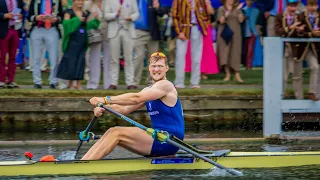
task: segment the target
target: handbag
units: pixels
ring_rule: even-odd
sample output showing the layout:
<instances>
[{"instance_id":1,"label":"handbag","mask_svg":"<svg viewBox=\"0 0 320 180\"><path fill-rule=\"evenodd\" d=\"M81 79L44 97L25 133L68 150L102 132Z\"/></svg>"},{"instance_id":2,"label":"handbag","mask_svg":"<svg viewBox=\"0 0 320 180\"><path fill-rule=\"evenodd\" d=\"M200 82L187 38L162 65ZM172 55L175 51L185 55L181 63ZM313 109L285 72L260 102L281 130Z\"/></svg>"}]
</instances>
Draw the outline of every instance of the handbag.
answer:
<instances>
[{"instance_id":1,"label":"handbag","mask_svg":"<svg viewBox=\"0 0 320 180\"><path fill-rule=\"evenodd\" d=\"M87 35L88 33L88 42L89 44L102 42L103 40L103 35L100 29L89 29Z\"/></svg>"},{"instance_id":2,"label":"handbag","mask_svg":"<svg viewBox=\"0 0 320 180\"><path fill-rule=\"evenodd\" d=\"M221 36L225 41L227 45L229 44L232 39L233 35L233 32L228 25L229 24L225 24L224 27L223 32L222 30Z\"/></svg>"}]
</instances>

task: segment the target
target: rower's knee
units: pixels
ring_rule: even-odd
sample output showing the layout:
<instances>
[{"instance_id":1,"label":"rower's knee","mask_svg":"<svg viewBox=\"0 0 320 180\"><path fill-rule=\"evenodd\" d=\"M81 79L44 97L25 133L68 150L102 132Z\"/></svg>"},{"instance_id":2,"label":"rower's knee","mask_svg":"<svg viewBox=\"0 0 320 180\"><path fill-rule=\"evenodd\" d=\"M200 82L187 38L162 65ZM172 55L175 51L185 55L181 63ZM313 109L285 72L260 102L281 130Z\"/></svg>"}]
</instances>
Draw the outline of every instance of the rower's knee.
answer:
<instances>
[{"instance_id":1,"label":"rower's knee","mask_svg":"<svg viewBox=\"0 0 320 180\"><path fill-rule=\"evenodd\" d=\"M106 131L104 135L106 136L109 135L107 136L112 136L116 138L119 138L121 135L121 131L122 133L121 128L122 127L113 127L111 128L110 128Z\"/></svg>"}]
</instances>

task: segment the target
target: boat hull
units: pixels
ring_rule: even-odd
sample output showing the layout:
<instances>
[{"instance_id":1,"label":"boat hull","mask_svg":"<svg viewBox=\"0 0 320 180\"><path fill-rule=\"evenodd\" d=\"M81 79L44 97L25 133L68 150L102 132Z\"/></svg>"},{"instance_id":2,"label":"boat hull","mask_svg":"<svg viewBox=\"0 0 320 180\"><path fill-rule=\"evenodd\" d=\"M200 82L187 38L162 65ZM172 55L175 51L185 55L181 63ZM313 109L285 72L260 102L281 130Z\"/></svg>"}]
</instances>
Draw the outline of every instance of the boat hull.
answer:
<instances>
[{"instance_id":1,"label":"boat hull","mask_svg":"<svg viewBox=\"0 0 320 180\"><path fill-rule=\"evenodd\" d=\"M123 172L138 171L164 170L177 169L195 170L200 169L210 169L214 166L200 159L191 157L176 157L174 158L143 158L121 159L111 159L91 161L82 161L78 160L72 161L43 162L31 161L4 161L0 162L0 176L23 176L38 175L36 176L45 175L67 175L100 174L119 173ZM222 157L211 156L210 158L223 165L230 168L271 168L308 165L315 165L320 164L320 152L283 153L261 152L232 152L227 155Z\"/></svg>"}]
</instances>

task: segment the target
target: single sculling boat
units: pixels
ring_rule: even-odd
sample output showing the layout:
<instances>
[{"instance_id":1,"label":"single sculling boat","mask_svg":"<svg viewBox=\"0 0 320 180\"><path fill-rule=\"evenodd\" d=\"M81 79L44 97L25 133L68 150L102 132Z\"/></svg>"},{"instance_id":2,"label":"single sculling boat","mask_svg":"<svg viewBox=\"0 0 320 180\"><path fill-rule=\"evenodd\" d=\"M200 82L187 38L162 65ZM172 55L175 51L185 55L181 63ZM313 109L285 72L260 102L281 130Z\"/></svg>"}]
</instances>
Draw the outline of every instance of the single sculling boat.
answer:
<instances>
[{"instance_id":1,"label":"single sculling boat","mask_svg":"<svg viewBox=\"0 0 320 180\"><path fill-rule=\"evenodd\" d=\"M95 174L103 174L136 171L141 171L182 169L187 170L210 169L215 166L205 161L190 154L182 153L177 153L176 157L146 158L135 158L113 159L108 159L88 161L74 160L47 162L40 162L31 160L21 161L4 161L0 162L0 176L5 176L56 175L72 175ZM231 152L228 150L222 150L218 151L213 151L213 153L203 155L224 166L231 168L262 168L285 167L292 166L315 165L320 165L320 151L310 152Z\"/></svg>"},{"instance_id":2,"label":"single sculling boat","mask_svg":"<svg viewBox=\"0 0 320 180\"><path fill-rule=\"evenodd\" d=\"M178 153L173 157L149 157L117 159L89 160L66 160L57 161L53 160L49 162L41 162L32 160L30 156L26 155L29 160L23 161L0 161L0 176L17 176L40 175L75 175L124 172L139 171L183 169L187 170L208 169L215 167L222 169L235 176L242 176L244 173L232 168L260 168L283 167L293 166L316 165L320 165L320 151L308 152L232 152L229 150L209 151L199 149L184 142L176 137L165 132L146 127L104 105L100 102L98 106L103 108L124 120L145 131L155 139L164 143L168 143L180 149ZM94 117L85 130L79 133L79 142L74 155L74 159L76 159L78 153L81 146L84 141L89 141L91 133L90 130L98 117Z\"/></svg>"}]
</instances>

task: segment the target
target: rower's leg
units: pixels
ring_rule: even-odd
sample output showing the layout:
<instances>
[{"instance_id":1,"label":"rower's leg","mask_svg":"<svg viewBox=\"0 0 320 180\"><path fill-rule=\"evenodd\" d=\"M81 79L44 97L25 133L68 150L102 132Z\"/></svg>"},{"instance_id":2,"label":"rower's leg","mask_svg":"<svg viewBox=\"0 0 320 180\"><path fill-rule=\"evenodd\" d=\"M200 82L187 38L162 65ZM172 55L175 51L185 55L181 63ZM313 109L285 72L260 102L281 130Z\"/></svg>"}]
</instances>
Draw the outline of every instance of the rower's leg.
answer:
<instances>
[{"instance_id":1,"label":"rower's leg","mask_svg":"<svg viewBox=\"0 0 320 180\"><path fill-rule=\"evenodd\" d=\"M118 145L123 147L128 150L141 155L149 155L151 152L153 142L153 138L144 131L136 127L115 127L109 129L89 150L82 158L81 160L97 160L101 159L107 155Z\"/></svg>"}]
</instances>

